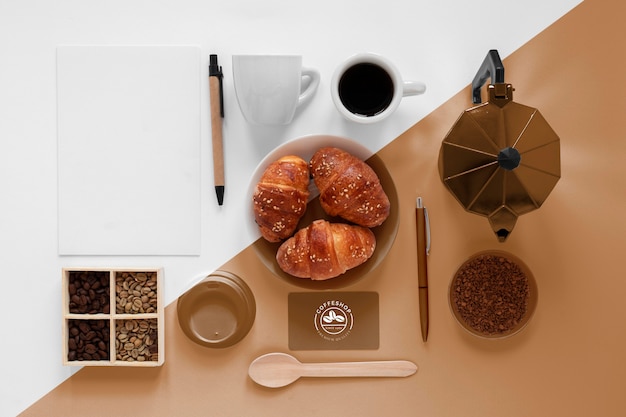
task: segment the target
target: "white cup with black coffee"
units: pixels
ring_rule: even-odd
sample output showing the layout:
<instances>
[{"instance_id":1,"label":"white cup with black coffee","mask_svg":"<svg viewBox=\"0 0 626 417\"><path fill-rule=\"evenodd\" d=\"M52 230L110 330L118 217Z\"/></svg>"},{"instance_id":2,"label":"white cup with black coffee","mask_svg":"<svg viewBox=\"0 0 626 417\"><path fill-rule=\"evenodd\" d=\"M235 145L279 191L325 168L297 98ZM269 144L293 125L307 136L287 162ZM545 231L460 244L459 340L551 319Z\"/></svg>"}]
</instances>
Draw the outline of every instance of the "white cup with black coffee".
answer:
<instances>
[{"instance_id":1,"label":"white cup with black coffee","mask_svg":"<svg viewBox=\"0 0 626 417\"><path fill-rule=\"evenodd\" d=\"M386 58L380 55L372 53L359 53L348 58L336 68L331 81L331 96L336 107L341 114L349 120L361 123L373 123L383 120L395 111L403 97L423 94L427 88L423 82L404 80L395 65Z\"/></svg>"}]
</instances>

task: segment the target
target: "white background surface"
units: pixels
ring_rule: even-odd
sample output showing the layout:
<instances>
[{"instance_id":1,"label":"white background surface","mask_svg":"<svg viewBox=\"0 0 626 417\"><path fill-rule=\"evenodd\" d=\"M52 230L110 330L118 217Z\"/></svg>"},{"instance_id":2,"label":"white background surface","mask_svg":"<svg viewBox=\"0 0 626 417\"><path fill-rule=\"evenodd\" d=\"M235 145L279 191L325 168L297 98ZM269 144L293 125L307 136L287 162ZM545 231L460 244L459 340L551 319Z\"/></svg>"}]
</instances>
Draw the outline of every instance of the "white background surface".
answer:
<instances>
[{"instance_id":1,"label":"white background surface","mask_svg":"<svg viewBox=\"0 0 626 417\"><path fill-rule=\"evenodd\" d=\"M2 337L0 371L0 415L13 417L77 370L61 365L61 268L67 266L161 266L165 268L165 302L170 303L190 285L225 262L252 242L244 227L247 204L246 191L250 177L259 161L277 145L307 134L329 134L352 137L375 152L469 84L489 49L497 49L503 59L576 5L580 0L474 1L455 0L423 1L320 0L315 2L273 0L263 1L168 0L154 1L120 0L98 1L86 0L0 0L0 264ZM201 256L162 257L58 256L57 192L56 46L62 44L131 45L192 44L202 48L202 135ZM285 127L252 127L245 122L236 104L231 73L230 55L242 53L301 53L304 65L317 68L321 74L320 88L311 102L297 112L293 122ZM426 82L426 95L405 98L394 115L377 125L356 125L341 118L331 103L329 84L334 68L349 55L365 51L378 52L393 60L405 78ZM225 114L226 193L224 206L218 207L213 186L208 105L207 62L209 53L217 53L224 70Z\"/></svg>"}]
</instances>

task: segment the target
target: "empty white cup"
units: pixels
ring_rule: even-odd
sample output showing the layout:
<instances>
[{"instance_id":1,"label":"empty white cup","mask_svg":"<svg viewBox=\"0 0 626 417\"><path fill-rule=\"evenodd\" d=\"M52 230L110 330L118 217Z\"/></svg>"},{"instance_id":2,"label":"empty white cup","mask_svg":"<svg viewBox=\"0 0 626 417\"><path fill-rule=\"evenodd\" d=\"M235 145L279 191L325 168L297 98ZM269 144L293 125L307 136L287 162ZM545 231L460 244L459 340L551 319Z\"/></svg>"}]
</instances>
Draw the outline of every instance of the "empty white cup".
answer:
<instances>
[{"instance_id":1,"label":"empty white cup","mask_svg":"<svg viewBox=\"0 0 626 417\"><path fill-rule=\"evenodd\" d=\"M302 67L302 57L297 55L233 55L232 60L235 91L240 108L246 120L250 123L260 125L284 125L291 122L297 108L312 98L316 91L320 80L320 73L314 69Z\"/></svg>"}]
</instances>

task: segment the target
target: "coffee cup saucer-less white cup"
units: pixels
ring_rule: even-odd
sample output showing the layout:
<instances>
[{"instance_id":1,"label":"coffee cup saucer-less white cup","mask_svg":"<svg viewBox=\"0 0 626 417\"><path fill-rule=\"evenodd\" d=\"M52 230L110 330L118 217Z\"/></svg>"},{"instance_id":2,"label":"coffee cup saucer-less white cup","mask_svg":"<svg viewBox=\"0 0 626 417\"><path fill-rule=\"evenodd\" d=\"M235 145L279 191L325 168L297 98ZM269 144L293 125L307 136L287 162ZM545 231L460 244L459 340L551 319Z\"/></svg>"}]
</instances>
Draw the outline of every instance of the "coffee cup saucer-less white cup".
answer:
<instances>
[{"instance_id":1,"label":"coffee cup saucer-less white cup","mask_svg":"<svg viewBox=\"0 0 626 417\"><path fill-rule=\"evenodd\" d=\"M302 57L298 55L233 55L232 60L235 91L240 108L246 120L250 123L258 125L285 125L291 122L298 107L307 102L314 96L320 81L320 73L315 69L302 67ZM308 84L304 81L308 78Z\"/></svg>"},{"instance_id":2,"label":"coffee cup saucer-less white cup","mask_svg":"<svg viewBox=\"0 0 626 417\"><path fill-rule=\"evenodd\" d=\"M426 86L423 82L417 81L403 80L402 75L394 64L388 59L381 55L367 52L365 53L359 53L351 56L344 61L335 69L330 86L332 99L339 113L349 120L360 123L372 123L380 121L386 118L396 110L400 103L403 97L423 94L426 90ZM367 115L356 113L348 109L343 103L339 93L339 85L343 75L351 68L359 64L373 64L383 69L391 78L393 85L393 91L391 100L387 106L381 111L373 115Z\"/></svg>"}]
</instances>

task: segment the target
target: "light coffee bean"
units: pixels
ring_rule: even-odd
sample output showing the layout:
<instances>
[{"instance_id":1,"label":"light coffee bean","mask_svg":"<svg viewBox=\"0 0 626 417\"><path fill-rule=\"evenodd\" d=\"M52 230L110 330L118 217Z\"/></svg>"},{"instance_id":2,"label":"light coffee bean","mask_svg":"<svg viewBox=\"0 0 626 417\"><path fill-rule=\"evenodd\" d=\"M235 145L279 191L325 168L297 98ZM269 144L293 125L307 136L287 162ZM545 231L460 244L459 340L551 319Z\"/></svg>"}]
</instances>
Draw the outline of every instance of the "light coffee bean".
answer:
<instances>
[{"instance_id":1,"label":"light coffee bean","mask_svg":"<svg viewBox=\"0 0 626 417\"><path fill-rule=\"evenodd\" d=\"M116 312L129 314L138 313L152 313L156 312L158 307L157 288L157 272L118 272L115 277L116 283ZM129 303L132 306L128 307Z\"/></svg>"},{"instance_id":2,"label":"light coffee bean","mask_svg":"<svg viewBox=\"0 0 626 417\"><path fill-rule=\"evenodd\" d=\"M158 348L154 341L158 339L158 324L156 319L139 319L137 320L116 320L116 359L122 361L131 361L135 360L148 361L158 361Z\"/></svg>"}]
</instances>

